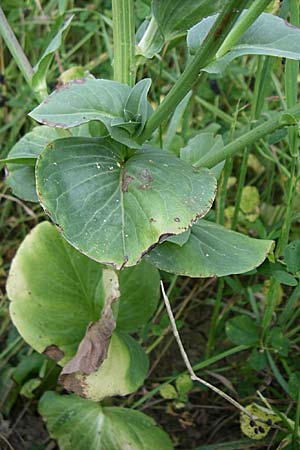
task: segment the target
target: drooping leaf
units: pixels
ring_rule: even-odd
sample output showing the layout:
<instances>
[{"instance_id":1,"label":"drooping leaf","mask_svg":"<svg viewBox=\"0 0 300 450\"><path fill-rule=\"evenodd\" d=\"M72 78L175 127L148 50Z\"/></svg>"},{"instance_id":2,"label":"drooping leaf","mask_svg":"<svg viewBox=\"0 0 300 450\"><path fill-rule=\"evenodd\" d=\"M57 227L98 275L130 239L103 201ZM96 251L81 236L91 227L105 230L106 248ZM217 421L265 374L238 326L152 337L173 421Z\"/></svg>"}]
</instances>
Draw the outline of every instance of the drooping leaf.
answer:
<instances>
[{"instance_id":1,"label":"drooping leaf","mask_svg":"<svg viewBox=\"0 0 300 450\"><path fill-rule=\"evenodd\" d=\"M300 49L298 44L300 37L300 29L290 24L279 17L266 13L262 13L248 29L234 46L223 56L214 61L202 70L211 73L219 73L223 71L233 59L240 56L247 55L265 55L274 56L297 60L300 60ZM215 22L217 15L213 15L204 19L189 30L187 38L188 47L191 53L195 53L202 44L207 34Z\"/></svg>"},{"instance_id":2,"label":"drooping leaf","mask_svg":"<svg viewBox=\"0 0 300 450\"><path fill-rule=\"evenodd\" d=\"M109 407L103 407L98 403L78 398L79 397L73 395L65 396L61 396L53 392L46 392L41 399L39 403L39 411L46 421L49 432L52 437L57 439L61 450L85 450L89 449L98 450L151 450L155 449L166 450L172 450L173 446L167 434L157 426L153 419L140 412L125 408Z\"/></svg>"},{"instance_id":3,"label":"drooping leaf","mask_svg":"<svg viewBox=\"0 0 300 450\"><path fill-rule=\"evenodd\" d=\"M78 252L62 238L56 227L47 222L42 222L25 239L14 258L7 283L7 291L11 302L10 309L12 320L25 341L39 352L46 354L63 366L74 356L90 324L99 321L105 297L105 292L102 266ZM144 379L147 369L147 359L140 346L122 330L135 331L153 312L158 302L159 277L157 270L144 262L132 269L125 269L120 278L120 289L121 293L117 324L117 331L113 334L107 357L98 371L86 376L79 374L82 390L78 393L98 399L106 395L123 394L136 389ZM131 288L138 285L137 292L131 292ZM134 370L130 365L134 363Z\"/></svg>"},{"instance_id":4,"label":"drooping leaf","mask_svg":"<svg viewBox=\"0 0 300 450\"><path fill-rule=\"evenodd\" d=\"M47 144L51 141L59 138L67 134L62 130L58 130L45 126L37 126L18 141L13 147L9 153L8 158L21 158L28 159L37 158ZM35 182L34 165L23 164L25 165L9 163L8 166L8 175L5 182L10 186L14 194L21 199L28 201L37 202L38 200L36 192Z\"/></svg>"},{"instance_id":5,"label":"drooping leaf","mask_svg":"<svg viewBox=\"0 0 300 450\"><path fill-rule=\"evenodd\" d=\"M254 239L236 232L227 229L221 226L205 220L200 220L192 227L190 236L187 242L181 247L173 243L166 242L158 246L147 255L147 259L153 264L160 269L169 272L192 277L201 277L224 276L232 274L244 273L260 265L265 259L272 247L273 241Z\"/></svg>"},{"instance_id":6,"label":"drooping leaf","mask_svg":"<svg viewBox=\"0 0 300 450\"><path fill-rule=\"evenodd\" d=\"M135 148L140 147L131 136L141 133L143 127L147 118L151 111L151 107L146 100L147 88L150 85L148 80L143 80L131 89L128 85L109 80L102 79L80 78L72 81L64 85L52 93L48 98L32 111L29 115L39 122L52 127L61 128L71 128L92 121L99 121L103 123L112 137L125 145ZM138 108L138 113L144 105L143 112L136 123L130 122L125 114L126 107L132 109L133 107ZM140 93L141 99L137 98ZM144 88L140 92L140 87Z\"/></svg>"},{"instance_id":7,"label":"drooping leaf","mask_svg":"<svg viewBox=\"0 0 300 450\"><path fill-rule=\"evenodd\" d=\"M40 201L55 223L59 224L63 235L69 242L86 255L100 262L118 267L135 265L150 248L171 234L179 234L186 230L196 218L204 216L210 208L215 195L216 181L207 169L195 169L171 154L149 146L137 151L131 158L125 160L125 149L118 144L107 139L69 139L57 140L44 150L38 161L37 168L37 182Z\"/></svg>"},{"instance_id":8,"label":"drooping leaf","mask_svg":"<svg viewBox=\"0 0 300 450\"><path fill-rule=\"evenodd\" d=\"M104 293L105 298L101 314L101 318L97 321L89 324L86 331L85 335L80 343L77 351L75 355L64 367L62 371L62 375L67 376L76 372L81 372L84 374L90 374L96 371L107 357L112 334L116 327L116 320L113 309L115 302L119 299L120 295L119 284L117 275L114 271L105 269L102 273Z\"/></svg>"},{"instance_id":9,"label":"drooping leaf","mask_svg":"<svg viewBox=\"0 0 300 450\"><path fill-rule=\"evenodd\" d=\"M34 73L31 81L33 89L37 91L45 89L46 83L46 78L49 67L55 53L59 49L63 42L66 33L70 26L73 16L71 16L63 25L58 31L45 50L43 54L37 63L34 67Z\"/></svg>"},{"instance_id":10,"label":"drooping leaf","mask_svg":"<svg viewBox=\"0 0 300 450\"><path fill-rule=\"evenodd\" d=\"M282 329L279 327L273 327L268 334L267 339L268 346L272 348L275 353L277 353L282 356L287 357L289 352L290 342L288 337L284 335Z\"/></svg>"},{"instance_id":11,"label":"drooping leaf","mask_svg":"<svg viewBox=\"0 0 300 450\"><path fill-rule=\"evenodd\" d=\"M220 135L215 136L213 133L209 133L203 132L190 139L186 146L180 150L180 158L196 167L201 167L202 158L206 156L208 152L212 157L219 150L224 146L222 138ZM218 179L224 166L224 162L221 162L211 169L211 170Z\"/></svg>"},{"instance_id":12,"label":"drooping leaf","mask_svg":"<svg viewBox=\"0 0 300 450\"><path fill-rule=\"evenodd\" d=\"M110 126L112 120L116 118L124 119L123 112L126 101L131 91L129 86L110 80L82 78L70 82L55 91L43 102L32 111L29 115L36 120L52 127L65 128L73 127L92 120L101 120L106 126Z\"/></svg>"},{"instance_id":13,"label":"drooping leaf","mask_svg":"<svg viewBox=\"0 0 300 450\"><path fill-rule=\"evenodd\" d=\"M138 45L139 53L148 58L152 58L154 54L160 51L163 46L164 42L186 33L189 28L203 18L215 13L219 11L222 5L222 0L217 0L213 1L207 0L185 0L184 2L179 0L152 0L152 10L153 16L144 36Z\"/></svg>"},{"instance_id":14,"label":"drooping leaf","mask_svg":"<svg viewBox=\"0 0 300 450\"><path fill-rule=\"evenodd\" d=\"M72 321L69 325L69 337L67 347L64 352L68 357L73 354L84 334L89 323L97 321L100 317L104 299L102 272L103 266L88 258L76 250L63 239L56 227L47 222L42 222L33 229L20 246L11 267L7 286L9 297L12 301L11 309L18 311L19 328L26 341L33 347L37 337L47 328L55 337L57 332L61 331L63 340L64 331L64 311L69 309ZM128 332L135 331L144 324L154 312L157 306L159 298L159 271L147 262L143 261L132 268L125 269L119 273L119 281L121 294L117 320L117 329ZM48 313L41 313L41 308L50 308L52 303L58 316L54 318L58 327L53 322L53 330L47 325ZM42 352L50 344L47 337L45 342L39 341L38 351ZM31 318L40 317L31 323ZM75 306L77 311L71 314Z\"/></svg>"},{"instance_id":15,"label":"drooping leaf","mask_svg":"<svg viewBox=\"0 0 300 450\"><path fill-rule=\"evenodd\" d=\"M253 345L257 342L259 338L258 329L256 323L248 316L244 315L240 315L230 319L226 322L226 333L231 342L238 345Z\"/></svg>"},{"instance_id":16,"label":"drooping leaf","mask_svg":"<svg viewBox=\"0 0 300 450\"><path fill-rule=\"evenodd\" d=\"M66 389L88 399L99 401L104 398L119 395L121 396L129 394L137 390L142 384L147 375L148 367L148 359L144 351L137 341L127 334L120 331L115 331L112 335L108 351L107 357L103 362L98 370L89 374L85 374L79 371L68 374L61 373L60 381Z\"/></svg>"}]
</instances>

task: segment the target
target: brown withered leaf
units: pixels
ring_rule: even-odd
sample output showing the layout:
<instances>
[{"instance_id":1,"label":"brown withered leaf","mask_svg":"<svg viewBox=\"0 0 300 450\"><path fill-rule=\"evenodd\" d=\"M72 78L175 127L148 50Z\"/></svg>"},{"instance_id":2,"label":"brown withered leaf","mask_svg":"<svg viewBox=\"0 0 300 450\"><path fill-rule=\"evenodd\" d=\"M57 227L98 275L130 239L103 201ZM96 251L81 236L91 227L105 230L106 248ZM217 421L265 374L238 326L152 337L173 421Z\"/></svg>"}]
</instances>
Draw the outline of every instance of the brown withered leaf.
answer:
<instances>
[{"instance_id":1,"label":"brown withered leaf","mask_svg":"<svg viewBox=\"0 0 300 450\"><path fill-rule=\"evenodd\" d=\"M116 326L113 310L113 305L120 295L117 275L113 270L105 269L103 272L103 282L105 294L105 300L100 320L88 325L85 336L80 343L77 351L75 355L64 367L61 373L60 380L66 388L68 384L67 377L75 372L79 372L88 375L98 370L101 365L106 358L112 334Z\"/></svg>"}]
</instances>

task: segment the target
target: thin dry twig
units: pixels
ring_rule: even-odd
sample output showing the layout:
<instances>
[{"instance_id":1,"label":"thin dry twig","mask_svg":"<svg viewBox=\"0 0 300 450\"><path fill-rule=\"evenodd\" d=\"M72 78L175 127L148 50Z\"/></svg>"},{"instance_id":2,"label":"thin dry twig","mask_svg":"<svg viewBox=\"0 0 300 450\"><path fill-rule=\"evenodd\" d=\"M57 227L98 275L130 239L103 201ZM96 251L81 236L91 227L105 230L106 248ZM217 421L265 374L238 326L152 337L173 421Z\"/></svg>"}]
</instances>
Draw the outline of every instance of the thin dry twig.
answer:
<instances>
[{"instance_id":1,"label":"thin dry twig","mask_svg":"<svg viewBox=\"0 0 300 450\"><path fill-rule=\"evenodd\" d=\"M208 388L223 398L244 414L248 416L251 420L266 423L266 421L260 418L253 415L246 409L241 405L234 399L224 392L215 386L203 379L197 376L194 371L190 362L187 354L182 343L176 324L169 300L165 292L164 286L162 280L160 282L162 294L169 318L171 325L172 331L175 339L178 345L183 360L192 380L200 383Z\"/></svg>"},{"instance_id":2,"label":"thin dry twig","mask_svg":"<svg viewBox=\"0 0 300 450\"><path fill-rule=\"evenodd\" d=\"M5 443L11 450L15 450L10 443L1 432L0 435L0 439L4 441L2 442L6 442Z\"/></svg>"}]
</instances>

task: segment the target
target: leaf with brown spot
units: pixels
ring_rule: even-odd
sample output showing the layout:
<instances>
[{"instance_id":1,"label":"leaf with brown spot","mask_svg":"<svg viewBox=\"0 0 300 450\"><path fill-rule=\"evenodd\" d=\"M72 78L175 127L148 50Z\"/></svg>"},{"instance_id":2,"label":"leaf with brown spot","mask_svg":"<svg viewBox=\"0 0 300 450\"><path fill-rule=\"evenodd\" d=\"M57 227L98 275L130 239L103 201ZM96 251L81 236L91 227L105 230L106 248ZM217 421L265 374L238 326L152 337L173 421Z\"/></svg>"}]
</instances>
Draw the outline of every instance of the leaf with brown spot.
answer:
<instances>
[{"instance_id":1,"label":"leaf with brown spot","mask_svg":"<svg viewBox=\"0 0 300 450\"><path fill-rule=\"evenodd\" d=\"M136 265L142 256L154 245L158 244L161 235L176 235L189 228L197 218L203 217L210 209L216 193L216 178L206 169L195 169L189 164L168 152L146 145L129 157L123 147L109 139L99 138L68 138L54 141L54 149L46 148L38 160L36 172L39 196L42 206L50 212L51 219L62 228L64 238L82 253L101 263L109 264L118 269ZM155 218L155 222L150 219Z\"/></svg>"},{"instance_id":2,"label":"leaf with brown spot","mask_svg":"<svg viewBox=\"0 0 300 450\"><path fill-rule=\"evenodd\" d=\"M124 168L122 175L122 192L128 192L128 188L129 184L135 179L132 176L128 175L125 169Z\"/></svg>"}]
</instances>

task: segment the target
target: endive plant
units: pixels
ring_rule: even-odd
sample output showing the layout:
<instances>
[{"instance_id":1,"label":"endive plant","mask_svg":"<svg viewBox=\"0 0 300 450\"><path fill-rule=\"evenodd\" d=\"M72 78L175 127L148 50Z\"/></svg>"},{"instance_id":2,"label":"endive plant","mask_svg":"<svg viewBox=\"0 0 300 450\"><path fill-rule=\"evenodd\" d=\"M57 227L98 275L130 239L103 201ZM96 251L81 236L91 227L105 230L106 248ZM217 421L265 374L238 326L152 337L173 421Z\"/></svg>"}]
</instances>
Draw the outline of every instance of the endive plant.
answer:
<instances>
[{"instance_id":1,"label":"endive plant","mask_svg":"<svg viewBox=\"0 0 300 450\"><path fill-rule=\"evenodd\" d=\"M132 337L149 319L155 310L159 299L159 270L189 277L209 277L245 273L257 268L272 251L273 241L255 239L228 229L205 217L212 208L224 161L266 135L282 127L296 125L300 115L300 105L295 104L285 111L279 112L226 145L221 137L208 132L197 135L176 156L169 148L170 133L161 147L157 143L157 129L172 116L170 123L174 128L180 109L187 106L193 86L203 72L220 74L233 59L246 55L268 55L300 60L300 30L278 17L264 11L270 0L193 1L152 1L151 14L138 43L135 38L134 0L113 0L114 80L96 79L90 74L64 84L49 95L47 89L47 71L72 22L72 17L68 18L33 69L17 43L2 12L0 16L0 31L39 103L29 114L39 124L16 143L5 160L8 170L7 182L17 197L32 202L39 202L49 219L35 227L21 245L13 261L7 285L12 320L24 340L38 352L48 355L62 367L60 383L73 394L63 396L50 391L42 397L39 408L46 421L50 432L65 450L104 449L168 450L172 448L171 440L151 419L140 412L99 403L108 397L128 395L140 387L147 375L148 358L136 338ZM190 55L185 69L159 106L154 107L148 100L152 82L149 78L136 80L137 67L153 57L168 41L187 33L187 44Z\"/></svg>"}]
</instances>

